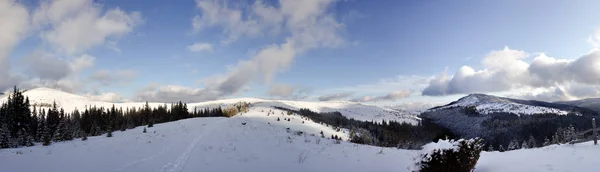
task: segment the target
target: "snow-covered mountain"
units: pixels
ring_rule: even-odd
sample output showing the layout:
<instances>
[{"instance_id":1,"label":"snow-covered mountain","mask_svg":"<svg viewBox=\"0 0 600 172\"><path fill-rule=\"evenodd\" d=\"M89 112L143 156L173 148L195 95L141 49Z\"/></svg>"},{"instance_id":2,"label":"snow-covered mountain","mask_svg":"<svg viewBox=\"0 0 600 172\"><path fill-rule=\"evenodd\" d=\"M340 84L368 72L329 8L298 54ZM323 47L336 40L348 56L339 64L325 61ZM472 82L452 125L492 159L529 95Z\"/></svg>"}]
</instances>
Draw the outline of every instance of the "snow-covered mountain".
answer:
<instances>
[{"instance_id":1,"label":"snow-covered mountain","mask_svg":"<svg viewBox=\"0 0 600 172\"><path fill-rule=\"evenodd\" d=\"M600 113L600 98L589 98L585 99L569 101L558 101L553 103L569 105L586 108L593 110L599 113Z\"/></svg>"},{"instance_id":2,"label":"snow-covered mountain","mask_svg":"<svg viewBox=\"0 0 600 172\"><path fill-rule=\"evenodd\" d=\"M599 114L589 109L569 105L529 100L523 100L500 97L482 94L470 94L446 105L432 108L426 111L419 116L423 118L451 130L453 133L465 138L478 137L482 137L488 140L500 140L499 143L504 144L502 139L524 135L530 135L527 130L523 130L528 126L536 125L543 126L544 122L549 123L559 123L563 126L567 126L576 121L587 122L587 120L597 116ZM527 116L529 118L520 118L520 122L513 122L523 116Z\"/></svg>"},{"instance_id":3,"label":"snow-covered mountain","mask_svg":"<svg viewBox=\"0 0 600 172\"><path fill-rule=\"evenodd\" d=\"M545 106L538 104L530 103L534 101L526 101L506 98L489 95L481 94L471 94L444 106L435 107L427 111L434 111L444 109L455 108L459 107L466 108L464 107L474 108L475 111L480 114L503 113L510 113L518 115L546 114L566 115L570 112L567 110L562 110L558 108Z\"/></svg>"},{"instance_id":4,"label":"snow-covered mountain","mask_svg":"<svg viewBox=\"0 0 600 172\"><path fill-rule=\"evenodd\" d=\"M227 99L193 103L188 103L188 108L191 112L196 108L200 109L210 107L226 106L240 102L252 103L253 106L264 107L274 109L273 107L282 107L290 109L309 109L316 112L332 112L337 111L349 118L353 118L357 120L370 121L390 120L414 124L418 123L419 118L414 115L405 112L377 106L344 101L313 102L307 101L273 100L250 98L233 98ZM55 101L57 106L64 109L67 113L77 109L81 110L91 106L111 108L113 105L117 108L140 108L144 106L146 102L136 102L116 103L97 101L92 100L87 97L73 94L49 88L35 88L37 89L26 90L23 94L28 97L32 106L43 107L50 107ZM156 107L170 103L165 103L151 102L147 104L151 107ZM6 96L0 97L0 102L6 101Z\"/></svg>"}]
</instances>

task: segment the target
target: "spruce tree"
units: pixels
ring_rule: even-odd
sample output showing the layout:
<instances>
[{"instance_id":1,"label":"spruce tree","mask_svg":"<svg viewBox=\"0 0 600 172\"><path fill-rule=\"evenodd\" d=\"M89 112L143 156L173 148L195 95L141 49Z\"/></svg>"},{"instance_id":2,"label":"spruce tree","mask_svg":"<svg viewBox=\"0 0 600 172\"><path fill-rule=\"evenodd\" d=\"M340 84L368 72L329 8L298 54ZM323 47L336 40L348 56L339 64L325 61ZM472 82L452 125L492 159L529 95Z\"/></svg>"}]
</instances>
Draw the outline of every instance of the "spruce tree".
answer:
<instances>
[{"instance_id":1,"label":"spruce tree","mask_svg":"<svg viewBox=\"0 0 600 172\"><path fill-rule=\"evenodd\" d=\"M550 140L547 138L545 138L544 141L543 146L547 146L551 144Z\"/></svg>"},{"instance_id":2,"label":"spruce tree","mask_svg":"<svg viewBox=\"0 0 600 172\"><path fill-rule=\"evenodd\" d=\"M529 145L528 145L527 141L523 141L521 145L521 149L529 149Z\"/></svg>"},{"instance_id":3,"label":"spruce tree","mask_svg":"<svg viewBox=\"0 0 600 172\"><path fill-rule=\"evenodd\" d=\"M43 146L47 146L51 144L52 136L50 133L51 132L48 126L49 125L44 125L44 131L42 135Z\"/></svg>"},{"instance_id":4,"label":"spruce tree","mask_svg":"<svg viewBox=\"0 0 600 172\"><path fill-rule=\"evenodd\" d=\"M530 135L528 142L528 146L531 148L533 148L538 147L538 146L534 137Z\"/></svg>"},{"instance_id":5,"label":"spruce tree","mask_svg":"<svg viewBox=\"0 0 600 172\"><path fill-rule=\"evenodd\" d=\"M0 124L3 126L0 126L0 148L10 148L10 134L8 128L6 124Z\"/></svg>"}]
</instances>

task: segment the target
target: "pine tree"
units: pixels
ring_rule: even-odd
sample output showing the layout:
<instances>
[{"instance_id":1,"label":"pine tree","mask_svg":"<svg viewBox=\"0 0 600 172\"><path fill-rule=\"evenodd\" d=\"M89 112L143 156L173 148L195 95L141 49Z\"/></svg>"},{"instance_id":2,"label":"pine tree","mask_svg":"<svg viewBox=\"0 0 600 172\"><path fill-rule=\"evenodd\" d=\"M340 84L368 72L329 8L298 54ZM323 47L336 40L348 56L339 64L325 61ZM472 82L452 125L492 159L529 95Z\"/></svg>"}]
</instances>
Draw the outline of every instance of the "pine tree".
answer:
<instances>
[{"instance_id":1,"label":"pine tree","mask_svg":"<svg viewBox=\"0 0 600 172\"><path fill-rule=\"evenodd\" d=\"M527 141L523 141L521 145L521 149L529 149L529 145L528 145Z\"/></svg>"},{"instance_id":2,"label":"pine tree","mask_svg":"<svg viewBox=\"0 0 600 172\"><path fill-rule=\"evenodd\" d=\"M42 142L42 136L44 132L45 122L44 114L39 114L40 117L37 119L39 120L37 124L38 124L35 139L36 142Z\"/></svg>"},{"instance_id":3,"label":"pine tree","mask_svg":"<svg viewBox=\"0 0 600 172\"><path fill-rule=\"evenodd\" d=\"M510 151L511 150L515 150L516 148L514 141L515 140L511 140L509 143L508 147L506 148Z\"/></svg>"},{"instance_id":4,"label":"pine tree","mask_svg":"<svg viewBox=\"0 0 600 172\"><path fill-rule=\"evenodd\" d=\"M51 144L52 136L51 136L49 127L46 124L44 127L44 131L42 136L43 146L47 146Z\"/></svg>"},{"instance_id":5,"label":"pine tree","mask_svg":"<svg viewBox=\"0 0 600 172\"><path fill-rule=\"evenodd\" d=\"M109 130L106 137L112 137L113 136L112 132L112 129L109 129Z\"/></svg>"},{"instance_id":6,"label":"pine tree","mask_svg":"<svg viewBox=\"0 0 600 172\"><path fill-rule=\"evenodd\" d=\"M543 146L547 146L551 144L550 140L547 138L545 138L544 141Z\"/></svg>"},{"instance_id":7,"label":"pine tree","mask_svg":"<svg viewBox=\"0 0 600 172\"><path fill-rule=\"evenodd\" d=\"M488 148L488 152L493 152L494 150L493 145L490 144Z\"/></svg>"},{"instance_id":8,"label":"pine tree","mask_svg":"<svg viewBox=\"0 0 600 172\"><path fill-rule=\"evenodd\" d=\"M538 146L534 137L530 135L528 142L528 146L531 148L533 148L538 147Z\"/></svg>"},{"instance_id":9,"label":"pine tree","mask_svg":"<svg viewBox=\"0 0 600 172\"><path fill-rule=\"evenodd\" d=\"M8 128L6 124L2 124L2 126L0 126L0 148L10 148L10 134Z\"/></svg>"},{"instance_id":10,"label":"pine tree","mask_svg":"<svg viewBox=\"0 0 600 172\"><path fill-rule=\"evenodd\" d=\"M503 146L504 145L499 145L499 152L505 152L505 150Z\"/></svg>"},{"instance_id":11,"label":"pine tree","mask_svg":"<svg viewBox=\"0 0 600 172\"><path fill-rule=\"evenodd\" d=\"M61 119L59 123L56 130L55 131L53 137L53 141L57 142L61 141L65 141L67 137L66 135L67 133L67 128L66 119Z\"/></svg>"}]
</instances>

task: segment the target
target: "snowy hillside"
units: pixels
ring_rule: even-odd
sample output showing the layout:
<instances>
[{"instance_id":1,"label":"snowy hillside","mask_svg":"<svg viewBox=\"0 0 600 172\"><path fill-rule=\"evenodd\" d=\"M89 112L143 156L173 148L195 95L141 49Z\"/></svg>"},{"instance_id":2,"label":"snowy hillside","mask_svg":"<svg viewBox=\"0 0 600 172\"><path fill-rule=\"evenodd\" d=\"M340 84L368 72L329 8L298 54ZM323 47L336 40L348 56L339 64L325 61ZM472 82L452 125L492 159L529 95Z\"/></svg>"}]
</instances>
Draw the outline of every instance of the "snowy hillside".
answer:
<instances>
[{"instance_id":1,"label":"snowy hillside","mask_svg":"<svg viewBox=\"0 0 600 172\"><path fill-rule=\"evenodd\" d=\"M155 127L148 129L148 133L143 133L141 127L121 132L115 132L111 139L104 136L91 137L86 141L79 140L54 143L47 147L39 146L0 150L0 166L12 172L39 171L57 172L62 171L88 171L92 172L119 171L228 171L380 171L396 171L405 169L412 164L413 151L353 144L346 142L337 143L333 140L329 139L330 135L337 135L347 140L348 131L342 130L338 132L331 128L303 119L296 115L284 115L282 111L275 110L271 115L267 115L271 108L253 107L249 112L230 118L196 118L155 125ZM277 118L290 118L290 121L276 121ZM326 138L319 136L322 130Z\"/></svg>"},{"instance_id":2,"label":"snowy hillside","mask_svg":"<svg viewBox=\"0 0 600 172\"><path fill-rule=\"evenodd\" d=\"M295 109L305 108L318 112L329 112L338 111L347 117L365 121L379 121L384 120L388 121L392 120L400 122L405 122L417 125L419 118L413 115L399 111L382 107L342 101L318 102L280 100L271 100L251 98L235 98L229 99L194 103L188 103L188 108L191 112L196 108L200 109L210 107L226 106L240 102L244 102L251 103L255 106L270 108L274 106ZM39 107L50 107L54 101L58 106L68 112L78 109L84 109L91 106L102 107L110 107L114 105L117 108L140 108L144 106L145 102L112 103L108 102L94 101L86 97L68 93L53 89L47 88L36 88L22 93L30 99L30 104ZM169 103L155 103L149 103L149 107L156 107L171 104ZM6 97L0 97L0 102L6 101Z\"/></svg>"},{"instance_id":3,"label":"snowy hillside","mask_svg":"<svg viewBox=\"0 0 600 172\"><path fill-rule=\"evenodd\" d=\"M307 120L303 122L299 115L282 115L280 110L267 116L268 108L252 107L249 112L230 118L195 118L155 125L155 127L148 129L148 133L143 133L141 127L121 132L115 132L111 139L104 136L91 137L86 141L78 140L54 143L47 147L40 146L6 149L0 149L0 165L4 171L18 172L45 171L49 172L72 171L102 172L109 171L160 171L164 172L181 171L288 171L292 172L315 171L346 171L355 172L369 171L388 172L406 171L413 166L415 157L419 155L420 151L376 147L343 142L336 144L334 140L319 137L321 130L326 135L336 134L347 138L346 131L337 132L332 129ZM535 171L594 171L600 160L593 157L600 153L600 149L588 142L575 145L555 145L543 148L520 150L505 152L483 152L475 171L480 172L512 171L516 172ZM275 121L278 118L289 117L290 121Z\"/></svg>"},{"instance_id":4,"label":"snowy hillside","mask_svg":"<svg viewBox=\"0 0 600 172\"><path fill-rule=\"evenodd\" d=\"M505 113L511 113L519 115L523 115L542 114L550 113L560 115L566 115L570 112L563 110L553 108L523 104L516 102L511 99L503 98L489 95L479 94L471 94L447 105L430 109L429 111L434 111L444 109L459 107L474 107L476 111L480 114L488 114L500 112Z\"/></svg>"}]
</instances>

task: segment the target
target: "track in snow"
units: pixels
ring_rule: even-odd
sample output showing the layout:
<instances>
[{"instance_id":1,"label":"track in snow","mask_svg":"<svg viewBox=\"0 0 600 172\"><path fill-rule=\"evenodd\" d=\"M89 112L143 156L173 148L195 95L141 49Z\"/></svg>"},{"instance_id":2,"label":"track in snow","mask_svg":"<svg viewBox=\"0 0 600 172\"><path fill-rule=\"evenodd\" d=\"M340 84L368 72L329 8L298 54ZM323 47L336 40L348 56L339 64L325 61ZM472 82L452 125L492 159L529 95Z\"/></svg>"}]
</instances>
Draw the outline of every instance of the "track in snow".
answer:
<instances>
[{"instance_id":1,"label":"track in snow","mask_svg":"<svg viewBox=\"0 0 600 172\"><path fill-rule=\"evenodd\" d=\"M169 163L164 166L163 167L161 171L164 172L181 172L187 163L190 157L190 153L196 148L200 140L208 133L212 133L216 126L220 126L218 125L222 123L227 119L221 119L221 120L215 123L211 123L209 127L203 129L203 130L193 141L181 155L174 161Z\"/></svg>"}]
</instances>

